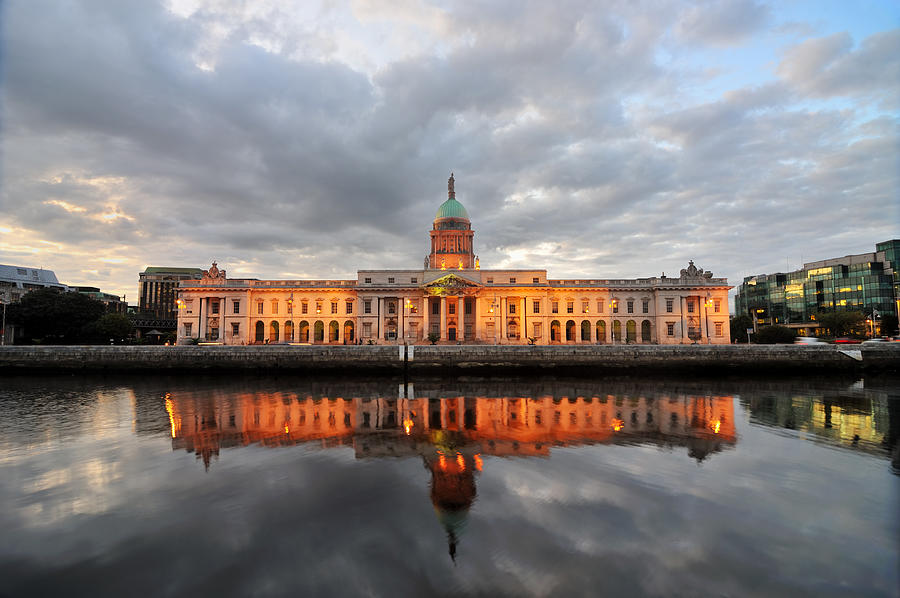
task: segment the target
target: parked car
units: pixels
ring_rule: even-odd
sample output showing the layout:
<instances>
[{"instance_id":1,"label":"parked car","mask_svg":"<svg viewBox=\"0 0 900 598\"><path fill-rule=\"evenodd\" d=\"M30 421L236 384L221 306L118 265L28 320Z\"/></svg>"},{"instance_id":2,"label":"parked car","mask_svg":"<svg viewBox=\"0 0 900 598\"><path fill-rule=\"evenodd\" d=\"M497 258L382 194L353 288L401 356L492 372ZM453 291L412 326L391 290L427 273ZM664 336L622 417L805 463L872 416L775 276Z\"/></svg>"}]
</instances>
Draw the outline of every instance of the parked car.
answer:
<instances>
[{"instance_id":1,"label":"parked car","mask_svg":"<svg viewBox=\"0 0 900 598\"><path fill-rule=\"evenodd\" d=\"M860 340L847 337L843 337L835 339L834 344L859 344Z\"/></svg>"},{"instance_id":2,"label":"parked car","mask_svg":"<svg viewBox=\"0 0 900 598\"><path fill-rule=\"evenodd\" d=\"M805 345L826 344L824 341L816 337L799 336L795 339L794 344Z\"/></svg>"}]
</instances>

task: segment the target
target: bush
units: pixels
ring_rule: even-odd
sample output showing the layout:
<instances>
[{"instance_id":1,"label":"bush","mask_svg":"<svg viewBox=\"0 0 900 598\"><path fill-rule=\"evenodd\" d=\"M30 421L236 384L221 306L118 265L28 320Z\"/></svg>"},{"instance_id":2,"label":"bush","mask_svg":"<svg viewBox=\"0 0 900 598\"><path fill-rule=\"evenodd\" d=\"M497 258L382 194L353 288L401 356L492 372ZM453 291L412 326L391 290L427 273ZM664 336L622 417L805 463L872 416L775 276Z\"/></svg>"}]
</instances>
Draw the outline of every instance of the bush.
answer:
<instances>
[{"instance_id":1,"label":"bush","mask_svg":"<svg viewBox=\"0 0 900 598\"><path fill-rule=\"evenodd\" d=\"M761 327L755 335L755 342L759 344L793 343L797 335L795 331L787 327L775 325Z\"/></svg>"},{"instance_id":2,"label":"bush","mask_svg":"<svg viewBox=\"0 0 900 598\"><path fill-rule=\"evenodd\" d=\"M427 338L432 345L435 345L440 339L440 335L437 333L432 332L428 334Z\"/></svg>"}]
</instances>

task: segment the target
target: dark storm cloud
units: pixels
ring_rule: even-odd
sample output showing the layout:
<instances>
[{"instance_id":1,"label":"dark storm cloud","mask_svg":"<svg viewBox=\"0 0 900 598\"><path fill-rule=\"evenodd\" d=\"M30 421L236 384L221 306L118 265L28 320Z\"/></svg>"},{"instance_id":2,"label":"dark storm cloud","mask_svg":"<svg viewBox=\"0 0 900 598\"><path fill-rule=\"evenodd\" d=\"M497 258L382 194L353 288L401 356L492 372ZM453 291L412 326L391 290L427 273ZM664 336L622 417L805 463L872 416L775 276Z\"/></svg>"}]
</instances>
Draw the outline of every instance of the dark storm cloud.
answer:
<instances>
[{"instance_id":1,"label":"dark storm cloud","mask_svg":"<svg viewBox=\"0 0 900 598\"><path fill-rule=\"evenodd\" d=\"M62 280L100 254L123 259L112 284L129 288L139 267L160 264L200 266L215 257L233 273L271 278L299 273L309 276L353 276L357 267L417 267L426 249L428 224L445 194L446 177L456 170L458 197L470 211L483 266L548 267L552 276L642 276L683 267L688 258L731 278L799 254L806 232L790 231L789 218L804 217L819 237L820 257L860 250L896 234L885 222L859 230L851 247L828 215L845 208L849 194L857 208L852 223L884 210L896 178L896 115L876 112L898 104L896 91L884 77L898 72L897 31L856 39L838 32L786 46L771 81L692 101L689 93L715 75L715 65L692 66L677 41L708 47L741 45L774 25L771 7L755 2L663 3L652 9L573 2L565 11L545 2L429 7L431 18L417 21L423 7L406 7L431 44L393 53L361 40L375 68L353 60L337 31L341 8L334 5L303 21L288 4L243 9L205 5L185 18L148 2L73 2L6 4L3 17L3 182L0 226L16 227L68 249L49 256ZM0 246L0 261L21 261L32 250L23 237ZM403 13L371 5L369 17L401 27ZM760 244L751 256L736 252L732 234L735 230ZM788 236L775 256L765 233ZM834 98L858 102L852 107L828 105ZM813 110L803 103L811 99L827 103ZM533 248L558 247L551 255Z\"/></svg>"}]
</instances>

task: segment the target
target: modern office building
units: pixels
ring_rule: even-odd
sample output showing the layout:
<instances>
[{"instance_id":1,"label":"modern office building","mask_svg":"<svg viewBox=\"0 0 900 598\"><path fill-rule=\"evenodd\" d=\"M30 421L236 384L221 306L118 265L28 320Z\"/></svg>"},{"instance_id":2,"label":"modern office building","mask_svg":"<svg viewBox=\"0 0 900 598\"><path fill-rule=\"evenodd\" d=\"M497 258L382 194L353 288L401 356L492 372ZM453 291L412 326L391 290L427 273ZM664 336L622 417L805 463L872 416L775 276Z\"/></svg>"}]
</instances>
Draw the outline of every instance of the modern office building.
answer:
<instances>
[{"instance_id":1,"label":"modern office building","mask_svg":"<svg viewBox=\"0 0 900 598\"><path fill-rule=\"evenodd\" d=\"M175 320L176 316L175 291L180 280L200 279L204 270L197 268L162 267L147 267L139 276L138 302L139 312L150 315L156 318Z\"/></svg>"},{"instance_id":2,"label":"modern office building","mask_svg":"<svg viewBox=\"0 0 900 598\"><path fill-rule=\"evenodd\" d=\"M814 328L818 326L813 317L818 313L837 310L858 311L869 317L873 315L897 314L900 283L900 239L876 243L876 251L805 263L801 269L785 273L763 274L745 277L735 298L735 313L751 315L756 326L777 324L797 329Z\"/></svg>"},{"instance_id":3,"label":"modern office building","mask_svg":"<svg viewBox=\"0 0 900 598\"><path fill-rule=\"evenodd\" d=\"M102 292L98 287L84 286L69 286L70 291L79 293L101 302L105 305L108 313L114 313L127 314L127 303L121 299L118 295Z\"/></svg>"},{"instance_id":4,"label":"modern office building","mask_svg":"<svg viewBox=\"0 0 900 598\"><path fill-rule=\"evenodd\" d=\"M182 280L179 285L178 341L182 343L197 339L239 344L293 341L304 343L367 343L428 342L431 334L440 342L506 344L597 343L730 344L727 301L728 282L690 264L676 277L664 276L634 279L550 279L544 269L484 270L474 252L473 233L467 210L456 198L452 175L448 183L448 199L439 206L430 235L430 252L421 268L398 270L359 270L355 280L279 280L229 279L216 263L197 280Z\"/></svg>"}]
</instances>

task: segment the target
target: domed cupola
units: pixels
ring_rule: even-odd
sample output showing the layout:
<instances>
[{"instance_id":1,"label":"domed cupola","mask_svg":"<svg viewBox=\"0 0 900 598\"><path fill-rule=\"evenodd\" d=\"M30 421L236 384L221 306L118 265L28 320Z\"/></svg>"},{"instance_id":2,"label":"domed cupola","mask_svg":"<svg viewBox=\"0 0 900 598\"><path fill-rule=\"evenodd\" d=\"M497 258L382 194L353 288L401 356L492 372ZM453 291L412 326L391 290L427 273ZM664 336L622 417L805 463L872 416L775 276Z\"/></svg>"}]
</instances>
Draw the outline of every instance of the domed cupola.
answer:
<instances>
[{"instance_id":1,"label":"domed cupola","mask_svg":"<svg viewBox=\"0 0 900 598\"><path fill-rule=\"evenodd\" d=\"M455 180L452 172L448 182L448 199L440 205L435 217L431 234L431 252L427 261L427 267L435 269L469 269L477 267L477 261L474 255L472 240L474 235L467 211L463 205L455 197Z\"/></svg>"}]
</instances>

